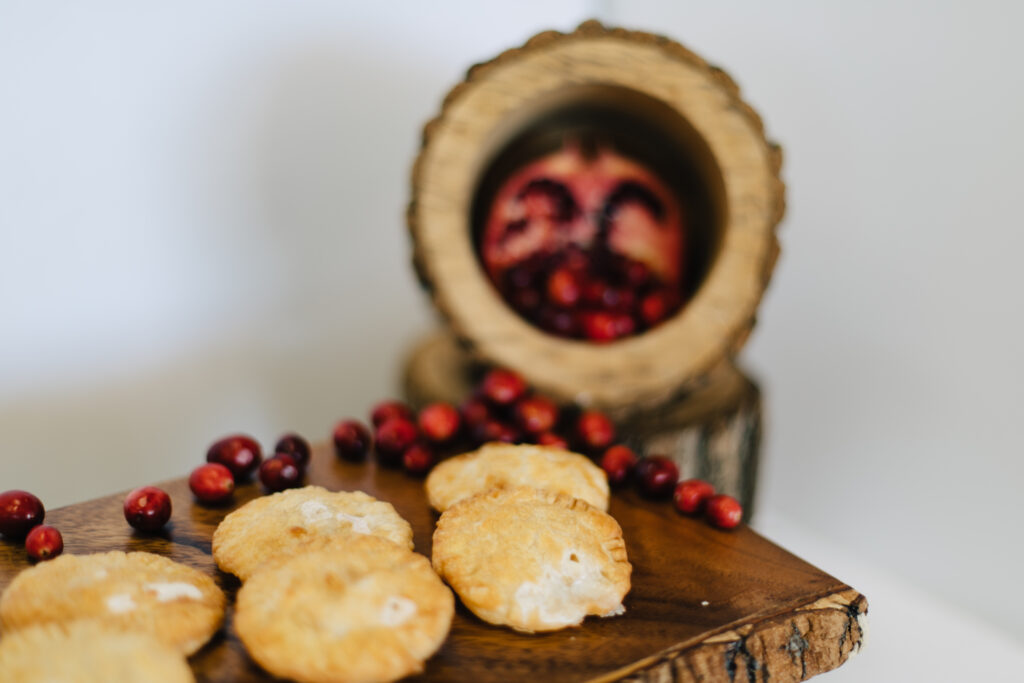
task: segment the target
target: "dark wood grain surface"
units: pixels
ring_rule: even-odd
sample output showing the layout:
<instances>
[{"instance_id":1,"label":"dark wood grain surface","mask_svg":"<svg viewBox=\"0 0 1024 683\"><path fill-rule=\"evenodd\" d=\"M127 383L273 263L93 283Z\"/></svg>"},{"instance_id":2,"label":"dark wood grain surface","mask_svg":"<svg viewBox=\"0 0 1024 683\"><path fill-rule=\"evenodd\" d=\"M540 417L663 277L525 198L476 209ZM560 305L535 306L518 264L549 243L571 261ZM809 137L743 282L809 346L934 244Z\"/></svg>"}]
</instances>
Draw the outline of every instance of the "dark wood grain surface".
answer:
<instances>
[{"instance_id":1,"label":"dark wood grain surface","mask_svg":"<svg viewBox=\"0 0 1024 683\"><path fill-rule=\"evenodd\" d=\"M784 550L744 526L731 532L716 531L702 522L677 515L670 504L642 501L629 492L613 495L610 512L622 525L633 570L633 588L625 600L626 614L616 618L587 620L581 627L543 635L525 635L482 623L460 605L449 638L438 654L429 661L421 680L501 681L668 680L800 680L840 665L861 642L860 620L867 602L848 586ZM172 496L174 511L168 527L159 535L137 534L123 521L121 494L49 511L45 520L63 532L66 553L84 553L118 549L156 552L210 573L233 600L238 580L217 570L210 553L211 536L217 524L230 510L260 494L258 483L240 486L232 505L214 509L194 503L184 478L160 484ZM390 502L413 525L416 550L429 556L436 515L428 507L421 482L396 471L380 470L371 462L358 466L338 461L325 445L316 449L308 481L335 490L362 490ZM253 663L234 634L230 610L224 627L211 643L190 659L199 681L271 680ZM0 540L0 588L5 588L17 573L29 565L21 544Z\"/></svg>"}]
</instances>

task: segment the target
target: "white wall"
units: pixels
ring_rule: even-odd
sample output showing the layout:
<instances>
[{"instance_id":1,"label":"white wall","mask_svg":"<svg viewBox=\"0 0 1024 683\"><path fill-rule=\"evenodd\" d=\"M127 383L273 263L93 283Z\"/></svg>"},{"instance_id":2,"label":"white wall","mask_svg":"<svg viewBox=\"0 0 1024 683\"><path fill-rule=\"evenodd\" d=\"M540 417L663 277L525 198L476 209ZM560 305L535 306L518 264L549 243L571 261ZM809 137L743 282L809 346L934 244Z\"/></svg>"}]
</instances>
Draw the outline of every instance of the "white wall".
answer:
<instances>
[{"instance_id":1,"label":"white wall","mask_svg":"<svg viewBox=\"0 0 1024 683\"><path fill-rule=\"evenodd\" d=\"M28 487L54 506L188 472L213 436L240 429L267 440L290 428L320 439L337 416L363 413L371 401L393 391L399 356L432 318L410 275L402 215L419 129L466 67L547 27L567 29L598 9L608 21L669 34L729 70L785 149L790 208L783 230L784 253L746 358L767 386L772 415L760 505L801 522L1024 639L1024 612L1004 594L1024 562L1021 539L1020 385L1022 223L1017 210L1024 104L1018 71L1024 51L1014 32L1024 18L1019 4L633 2L406 3L398 4L187 2L160 7L126 2L0 3L0 489Z\"/></svg>"}]
</instances>

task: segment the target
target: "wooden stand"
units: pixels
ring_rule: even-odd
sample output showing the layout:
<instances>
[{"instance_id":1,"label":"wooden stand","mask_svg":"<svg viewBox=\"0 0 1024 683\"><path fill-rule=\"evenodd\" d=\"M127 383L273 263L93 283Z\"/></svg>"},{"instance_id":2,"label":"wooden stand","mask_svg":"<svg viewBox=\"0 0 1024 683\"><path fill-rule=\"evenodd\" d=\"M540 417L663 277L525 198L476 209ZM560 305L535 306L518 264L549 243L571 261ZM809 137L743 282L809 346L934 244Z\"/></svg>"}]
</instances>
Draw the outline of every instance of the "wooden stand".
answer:
<instances>
[{"instance_id":1,"label":"wooden stand","mask_svg":"<svg viewBox=\"0 0 1024 683\"><path fill-rule=\"evenodd\" d=\"M762 425L760 392L757 385L730 362L723 362L702 378L700 384L687 394L652 411L627 417L620 423L627 443L645 455L657 454L669 456L678 464L682 478L700 478L710 481L718 490L740 499L748 518L752 514ZM440 332L425 339L413 349L406 362L403 381L406 398L419 407L432 401L445 401L457 404L469 395L482 370L460 346L450 333Z\"/></svg>"},{"instance_id":2,"label":"wooden stand","mask_svg":"<svg viewBox=\"0 0 1024 683\"><path fill-rule=\"evenodd\" d=\"M571 33L545 32L469 71L464 81L449 91L439 114L424 127L423 146L413 169L412 194L407 216L414 247L414 262L421 281L461 342L476 358L518 371L546 394L595 406L618 414L647 411L700 386L707 374L741 348L754 323L756 309L780 251L774 230L784 211L784 186L780 179L781 151L766 139L760 118L741 98L733 80L679 44L657 35L604 27L588 21ZM618 134L635 134L659 141L662 157L695 170L711 216L699 227L707 242L701 280L681 312L645 333L603 345L568 340L545 333L522 318L506 304L483 273L474 244L473 206L490 163L525 131L542 129L568 112L590 111Z\"/></svg>"}]
</instances>

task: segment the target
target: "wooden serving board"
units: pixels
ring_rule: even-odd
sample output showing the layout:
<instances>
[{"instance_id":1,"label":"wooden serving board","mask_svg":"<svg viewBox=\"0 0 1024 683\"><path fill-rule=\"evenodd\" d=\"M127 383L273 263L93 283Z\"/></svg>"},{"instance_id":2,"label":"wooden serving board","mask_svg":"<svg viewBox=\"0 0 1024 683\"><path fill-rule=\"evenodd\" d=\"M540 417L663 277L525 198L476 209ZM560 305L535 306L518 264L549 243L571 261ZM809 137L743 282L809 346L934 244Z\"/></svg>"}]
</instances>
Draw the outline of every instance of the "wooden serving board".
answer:
<instances>
[{"instance_id":1,"label":"wooden serving board","mask_svg":"<svg viewBox=\"0 0 1024 683\"><path fill-rule=\"evenodd\" d=\"M433 681L728 681L799 681L841 665L862 642L861 617L867 611L866 600L853 589L744 527L726 533L675 513L670 504L646 502L627 492L613 495L610 512L622 526L634 573L624 616L609 619L589 618L579 627L533 637L485 624L459 605L449 638L416 680ZM171 522L161 535L138 535L123 521L121 494L49 511L45 521L62 530L66 553L143 550L158 553L210 573L233 600L239 581L217 570L211 556L211 534L228 511L261 494L258 484L240 485L232 505L213 509L195 503L184 478L160 484L172 497L174 509ZM390 502L413 525L416 550L429 556L436 514L429 509L421 482L396 471L377 469L374 463L351 464L338 461L326 444L315 449L308 481L335 490L362 490ZM230 608L223 631L190 660L199 681L272 681L250 658L234 633ZM0 541L0 589L29 564L20 543Z\"/></svg>"}]
</instances>

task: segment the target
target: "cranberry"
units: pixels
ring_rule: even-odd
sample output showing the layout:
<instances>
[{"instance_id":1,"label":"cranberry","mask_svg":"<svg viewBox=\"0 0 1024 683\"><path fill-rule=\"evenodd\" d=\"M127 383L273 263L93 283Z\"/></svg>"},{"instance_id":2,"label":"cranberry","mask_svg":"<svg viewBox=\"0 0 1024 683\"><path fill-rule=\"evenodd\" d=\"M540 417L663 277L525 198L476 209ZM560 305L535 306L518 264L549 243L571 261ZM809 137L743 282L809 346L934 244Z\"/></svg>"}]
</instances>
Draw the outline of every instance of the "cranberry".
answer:
<instances>
[{"instance_id":1,"label":"cranberry","mask_svg":"<svg viewBox=\"0 0 1024 683\"><path fill-rule=\"evenodd\" d=\"M383 423L378 427L376 435L376 449L379 463L388 466L398 466L401 462L402 454L415 443L418 437L417 427L409 420L402 418L393 418Z\"/></svg>"},{"instance_id":2,"label":"cranberry","mask_svg":"<svg viewBox=\"0 0 1024 683\"><path fill-rule=\"evenodd\" d=\"M493 369L486 374L481 383L482 395L492 403L500 406L511 405L525 395L527 388L525 381L517 373L502 369Z\"/></svg>"},{"instance_id":3,"label":"cranberry","mask_svg":"<svg viewBox=\"0 0 1024 683\"><path fill-rule=\"evenodd\" d=\"M698 479L692 479L679 482L674 491L673 498L676 509L681 513L691 515L697 514L704 508L705 504L715 493L715 489L709 482Z\"/></svg>"},{"instance_id":4,"label":"cranberry","mask_svg":"<svg viewBox=\"0 0 1024 683\"><path fill-rule=\"evenodd\" d=\"M218 504L229 500L233 495L235 484L231 471L226 467L218 463L207 463L194 469L189 478L189 486L192 492L200 502L208 504Z\"/></svg>"},{"instance_id":5,"label":"cranberry","mask_svg":"<svg viewBox=\"0 0 1024 683\"><path fill-rule=\"evenodd\" d=\"M258 467L262 459L262 453L260 445L252 438L246 435L236 434L218 440L209 447L206 458L207 462L219 463L227 467L233 474L236 480L243 480L250 476Z\"/></svg>"},{"instance_id":6,"label":"cranberry","mask_svg":"<svg viewBox=\"0 0 1024 683\"><path fill-rule=\"evenodd\" d=\"M460 425L460 417L458 412L451 404L444 402L437 402L428 405L421 410L418 417L418 425L421 433L430 441L437 443L444 443L450 441L457 435Z\"/></svg>"},{"instance_id":7,"label":"cranberry","mask_svg":"<svg viewBox=\"0 0 1024 683\"><path fill-rule=\"evenodd\" d=\"M385 422L394 418L401 418L406 420L410 420L414 419L413 411L405 404L399 401L393 400L389 400L377 404L373 409L371 415L371 422L375 428L380 426Z\"/></svg>"},{"instance_id":8,"label":"cranberry","mask_svg":"<svg viewBox=\"0 0 1024 683\"><path fill-rule=\"evenodd\" d=\"M574 307L579 301L581 297L581 284L576 274L568 268L559 268L549 276L546 286L548 300L555 305L564 308Z\"/></svg>"},{"instance_id":9,"label":"cranberry","mask_svg":"<svg viewBox=\"0 0 1024 683\"><path fill-rule=\"evenodd\" d=\"M678 479L679 473L676 464L671 460L663 456L654 456L643 458L636 467L636 476L641 493L650 498L655 499L667 498L672 494Z\"/></svg>"},{"instance_id":10,"label":"cranberry","mask_svg":"<svg viewBox=\"0 0 1024 683\"><path fill-rule=\"evenodd\" d=\"M521 399L515 406L515 416L518 424L526 433L537 434L550 431L558 421L559 413L558 407L552 400L539 395Z\"/></svg>"},{"instance_id":11,"label":"cranberry","mask_svg":"<svg viewBox=\"0 0 1024 683\"><path fill-rule=\"evenodd\" d=\"M564 449L568 449L569 445L565 439L558 435L551 432L545 432L540 434L536 438L536 443L540 445L551 446Z\"/></svg>"},{"instance_id":12,"label":"cranberry","mask_svg":"<svg viewBox=\"0 0 1024 683\"><path fill-rule=\"evenodd\" d=\"M476 397L472 397L463 402L460 408L460 412L463 423L471 429L484 422L492 418L490 410L487 404L483 399Z\"/></svg>"},{"instance_id":13,"label":"cranberry","mask_svg":"<svg viewBox=\"0 0 1024 683\"><path fill-rule=\"evenodd\" d=\"M638 461L638 457L632 449L622 445L614 445L607 449L602 457L600 464L607 476L610 486L620 486L627 481Z\"/></svg>"},{"instance_id":14,"label":"cranberry","mask_svg":"<svg viewBox=\"0 0 1024 683\"><path fill-rule=\"evenodd\" d=\"M402 453L402 461L405 471L414 475L422 475L427 473L432 467L435 461L434 453L426 446L422 444L415 444Z\"/></svg>"},{"instance_id":15,"label":"cranberry","mask_svg":"<svg viewBox=\"0 0 1024 683\"><path fill-rule=\"evenodd\" d=\"M520 433L513 427L498 420L492 419L478 425L473 431L474 440L478 444L482 444L491 442L514 443L520 441L521 437Z\"/></svg>"},{"instance_id":16,"label":"cranberry","mask_svg":"<svg viewBox=\"0 0 1024 683\"><path fill-rule=\"evenodd\" d=\"M369 431L361 422L354 420L344 420L337 423L333 431L333 440L337 456L343 459L356 462L364 460L371 446L371 436Z\"/></svg>"},{"instance_id":17,"label":"cranberry","mask_svg":"<svg viewBox=\"0 0 1024 683\"><path fill-rule=\"evenodd\" d=\"M269 492L275 492L296 487L300 484L302 477L302 471L291 455L284 453L278 453L263 462L259 470L259 478L265 489Z\"/></svg>"},{"instance_id":18,"label":"cranberry","mask_svg":"<svg viewBox=\"0 0 1024 683\"><path fill-rule=\"evenodd\" d=\"M63 550L63 539L58 529L48 525L42 524L33 528L26 537L25 548L28 555L33 561L44 561L60 555Z\"/></svg>"},{"instance_id":19,"label":"cranberry","mask_svg":"<svg viewBox=\"0 0 1024 683\"><path fill-rule=\"evenodd\" d=\"M136 529L146 532L155 532L162 528L167 522L171 516L172 508L170 496L164 491L156 487L150 486L144 486L131 491L125 499L123 507L124 515L128 523Z\"/></svg>"},{"instance_id":20,"label":"cranberry","mask_svg":"<svg viewBox=\"0 0 1024 683\"><path fill-rule=\"evenodd\" d=\"M706 516L711 524L722 529L732 529L739 525L743 515L742 505L735 498L723 494L712 496L706 503Z\"/></svg>"},{"instance_id":21,"label":"cranberry","mask_svg":"<svg viewBox=\"0 0 1024 683\"><path fill-rule=\"evenodd\" d=\"M580 415L576 423L576 432L583 449L592 453L600 452L612 444L615 438L615 427L611 420L601 412L595 411L586 411Z\"/></svg>"},{"instance_id":22,"label":"cranberry","mask_svg":"<svg viewBox=\"0 0 1024 683\"><path fill-rule=\"evenodd\" d=\"M311 459L312 451L308 441L298 434L292 433L288 433L283 436L277 441L274 451L276 454L283 453L291 456L295 463L299 468L304 470L307 466Z\"/></svg>"},{"instance_id":23,"label":"cranberry","mask_svg":"<svg viewBox=\"0 0 1024 683\"><path fill-rule=\"evenodd\" d=\"M45 510L40 500L31 493L20 490L10 490L0 494L0 534L8 538L20 540L35 526L43 522L45 515Z\"/></svg>"}]
</instances>

